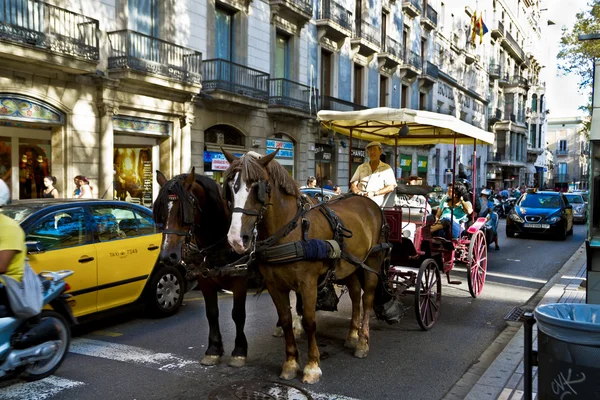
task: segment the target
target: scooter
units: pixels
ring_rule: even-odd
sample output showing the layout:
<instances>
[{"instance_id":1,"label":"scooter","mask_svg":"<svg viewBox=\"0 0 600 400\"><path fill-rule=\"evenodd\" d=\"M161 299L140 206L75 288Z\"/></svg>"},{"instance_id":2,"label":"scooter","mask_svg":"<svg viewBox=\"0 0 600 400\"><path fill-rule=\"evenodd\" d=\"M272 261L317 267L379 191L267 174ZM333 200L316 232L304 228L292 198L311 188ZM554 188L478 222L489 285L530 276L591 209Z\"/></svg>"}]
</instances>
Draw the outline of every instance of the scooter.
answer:
<instances>
[{"instance_id":1,"label":"scooter","mask_svg":"<svg viewBox=\"0 0 600 400\"><path fill-rule=\"evenodd\" d=\"M64 278L73 275L73 271L62 270L57 272L44 271L38 275L42 281L44 306L50 305L53 310L44 310L37 316L26 319L19 319L7 308L0 309L0 380L19 378L29 381L42 379L54 373L61 365L69 349L71 337L70 325L77 323L66 300L72 296L64 293L70 289Z\"/></svg>"}]
</instances>

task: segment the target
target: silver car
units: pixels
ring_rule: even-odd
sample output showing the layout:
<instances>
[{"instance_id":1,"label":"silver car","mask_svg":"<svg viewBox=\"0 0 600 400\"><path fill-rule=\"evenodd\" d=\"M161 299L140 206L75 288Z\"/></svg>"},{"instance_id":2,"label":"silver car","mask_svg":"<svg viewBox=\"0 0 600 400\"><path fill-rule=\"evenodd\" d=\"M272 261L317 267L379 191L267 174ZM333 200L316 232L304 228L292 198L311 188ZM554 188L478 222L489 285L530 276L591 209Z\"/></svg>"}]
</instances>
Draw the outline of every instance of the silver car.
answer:
<instances>
[{"instance_id":1,"label":"silver car","mask_svg":"<svg viewBox=\"0 0 600 400\"><path fill-rule=\"evenodd\" d=\"M566 198L567 197L569 204L573 206L573 221L576 222L586 223L588 214L587 207L587 203L584 199L581 193L565 193Z\"/></svg>"}]
</instances>

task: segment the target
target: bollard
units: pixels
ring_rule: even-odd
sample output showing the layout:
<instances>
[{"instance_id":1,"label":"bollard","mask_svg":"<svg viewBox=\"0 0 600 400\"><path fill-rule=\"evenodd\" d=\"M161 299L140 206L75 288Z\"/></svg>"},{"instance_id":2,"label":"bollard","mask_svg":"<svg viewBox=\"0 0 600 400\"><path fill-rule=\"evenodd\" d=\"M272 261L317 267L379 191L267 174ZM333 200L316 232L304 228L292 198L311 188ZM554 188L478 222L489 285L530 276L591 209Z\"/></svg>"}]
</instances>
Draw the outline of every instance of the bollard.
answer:
<instances>
[{"instance_id":1,"label":"bollard","mask_svg":"<svg viewBox=\"0 0 600 400\"><path fill-rule=\"evenodd\" d=\"M533 350L533 325L537 322L531 312L527 312L523 315L524 323L524 376L523 374L524 382L524 400L532 400L533 389L532 386L533 382L532 373L532 367L538 365L537 352Z\"/></svg>"}]
</instances>

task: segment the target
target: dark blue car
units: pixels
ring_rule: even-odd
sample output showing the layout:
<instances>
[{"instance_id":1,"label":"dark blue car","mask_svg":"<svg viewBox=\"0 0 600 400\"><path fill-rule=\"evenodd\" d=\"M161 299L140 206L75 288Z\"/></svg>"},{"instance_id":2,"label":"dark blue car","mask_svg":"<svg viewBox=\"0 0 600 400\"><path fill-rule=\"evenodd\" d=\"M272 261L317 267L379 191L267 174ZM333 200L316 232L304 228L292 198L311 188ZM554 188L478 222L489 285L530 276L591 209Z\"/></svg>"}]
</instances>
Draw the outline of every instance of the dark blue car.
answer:
<instances>
[{"instance_id":1,"label":"dark blue car","mask_svg":"<svg viewBox=\"0 0 600 400\"><path fill-rule=\"evenodd\" d=\"M538 192L534 190L530 190L523 194L514 207L509 213L506 220L506 233L507 237L513 237L517 234L526 233L551 235L564 241L568 235L573 233L573 206L568 201L564 194L557 192Z\"/></svg>"}]
</instances>

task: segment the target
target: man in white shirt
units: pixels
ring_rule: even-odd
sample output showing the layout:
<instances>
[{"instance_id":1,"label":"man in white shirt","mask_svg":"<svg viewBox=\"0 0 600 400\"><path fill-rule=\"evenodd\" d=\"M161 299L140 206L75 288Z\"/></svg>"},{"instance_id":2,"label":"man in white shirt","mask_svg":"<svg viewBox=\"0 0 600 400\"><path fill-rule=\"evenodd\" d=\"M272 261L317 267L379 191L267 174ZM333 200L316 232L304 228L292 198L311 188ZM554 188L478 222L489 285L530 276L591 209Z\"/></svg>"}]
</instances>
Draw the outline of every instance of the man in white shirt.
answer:
<instances>
[{"instance_id":1,"label":"man in white shirt","mask_svg":"<svg viewBox=\"0 0 600 400\"><path fill-rule=\"evenodd\" d=\"M380 157L382 153L382 148L379 142L374 141L365 146L369 157L369 161L360 165L352 177L350 190L354 193L371 198L374 201L381 207L385 199L385 195L395 190L397 185L393 169L387 164L380 161Z\"/></svg>"}]
</instances>

